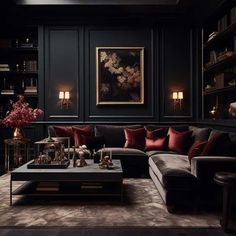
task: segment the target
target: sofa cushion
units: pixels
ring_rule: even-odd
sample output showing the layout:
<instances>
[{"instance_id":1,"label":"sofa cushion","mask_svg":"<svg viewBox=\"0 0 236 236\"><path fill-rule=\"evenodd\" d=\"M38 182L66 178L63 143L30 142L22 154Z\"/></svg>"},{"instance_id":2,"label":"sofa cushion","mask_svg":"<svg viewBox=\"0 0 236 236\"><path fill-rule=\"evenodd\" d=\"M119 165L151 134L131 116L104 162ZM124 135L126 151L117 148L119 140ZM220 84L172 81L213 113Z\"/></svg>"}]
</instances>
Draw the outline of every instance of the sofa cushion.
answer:
<instances>
[{"instance_id":1,"label":"sofa cushion","mask_svg":"<svg viewBox=\"0 0 236 236\"><path fill-rule=\"evenodd\" d=\"M201 128L194 126L189 126L189 130L192 131L192 136L195 142L196 141L207 141L209 137L211 130L210 128Z\"/></svg>"},{"instance_id":2,"label":"sofa cushion","mask_svg":"<svg viewBox=\"0 0 236 236\"><path fill-rule=\"evenodd\" d=\"M190 146L192 141L191 139L192 131L189 131L179 132L170 127L168 132L169 136L169 141L168 146L169 150L174 151L180 154L186 154Z\"/></svg>"},{"instance_id":3,"label":"sofa cushion","mask_svg":"<svg viewBox=\"0 0 236 236\"><path fill-rule=\"evenodd\" d=\"M195 141L189 150L188 154L188 158L191 164L191 159L196 156L200 156L203 150L207 143L207 141L203 141L197 140L199 141Z\"/></svg>"},{"instance_id":4,"label":"sofa cushion","mask_svg":"<svg viewBox=\"0 0 236 236\"><path fill-rule=\"evenodd\" d=\"M176 152L168 150L153 150L151 151L146 151L146 153L149 157L153 155L160 154L178 154Z\"/></svg>"},{"instance_id":5,"label":"sofa cushion","mask_svg":"<svg viewBox=\"0 0 236 236\"><path fill-rule=\"evenodd\" d=\"M155 125L146 125L145 128L151 131L153 130L160 129L160 128L164 129L165 135L167 135L168 131L170 126L165 126ZM174 130L181 132L186 131L188 130L188 126L186 125L174 125L176 126L171 126Z\"/></svg>"},{"instance_id":6,"label":"sofa cushion","mask_svg":"<svg viewBox=\"0 0 236 236\"><path fill-rule=\"evenodd\" d=\"M107 147L123 147L125 143L125 139L124 128L128 128L133 129L141 128L143 126L139 125L122 126L108 125L96 125L95 128L95 135L98 136L103 136L104 138L106 148Z\"/></svg>"},{"instance_id":7,"label":"sofa cushion","mask_svg":"<svg viewBox=\"0 0 236 236\"><path fill-rule=\"evenodd\" d=\"M230 153L231 141L230 141L228 133L217 133L213 136L211 136L203 150L201 155L204 156L222 156L226 155L226 156Z\"/></svg>"},{"instance_id":8,"label":"sofa cushion","mask_svg":"<svg viewBox=\"0 0 236 236\"><path fill-rule=\"evenodd\" d=\"M124 128L125 136L126 141L124 145L125 148L133 148L141 150L144 150L145 144L145 140L146 130L143 128L134 129Z\"/></svg>"},{"instance_id":9,"label":"sofa cushion","mask_svg":"<svg viewBox=\"0 0 236 236\"><path fill-rule=\"evenodd\" d=\"M192 189L196 186L197 180L195 176L191 174L191 169L190 164L188 158L189 157L185 155L171 154L156 154L158 155L154 155L149 158L149 165L152 170L155 174L164 188L166 189L170 188L175 189L181 188L186 189Z\"/></svg>"},{"instance_id":10,"label":"sofa cushion","mask_svg":"<svg viewBox=\"0 0 236 236\"><path fill-rule=\"evenodd\" d=\"M164 128L159 128L154 130L150 130L145 127L146 133L146 138L148 139L152 139L154 140L158 138L161 138L166 136L166 133Z\"/></svg>"},{"instance_id":11,"label":"sofa cushion","mask_svg":"<svg viewBox=\"0 0 236 236\"><path fill-rule=\"evenodd\" d=\"M84 139L82 136L82 135L85 136L92 136L93 132L93 127L91 126L86 126L84 127L72 127L72 128L74 135L74 139L75 147L77 147L81 146L85 144Z\"/></svg>"},{"instance_id":12,"label":"sofa cushion","mask_svg":"<svg viewBox=\"0 0 236 236\"><path fill-rule=\"evenodd\" d=\"M72 126L49 126L48 129L49 135L53 137L70 137L71 146L72 145L74 145L74 134L72 128Z\"/></svg>"},{"instance_id":13,"label":"sofa cushion","mask_svg":"<svg viewBox=\"0 0 236 236\"><path fill-rule=\"evenodd\" d=\"M163 137L160 137L156 139L153 139L145 138L145 151L158 150L166 150L168 145L168 141L169 137L167 136Z\"/></svg>"}]
</instances>

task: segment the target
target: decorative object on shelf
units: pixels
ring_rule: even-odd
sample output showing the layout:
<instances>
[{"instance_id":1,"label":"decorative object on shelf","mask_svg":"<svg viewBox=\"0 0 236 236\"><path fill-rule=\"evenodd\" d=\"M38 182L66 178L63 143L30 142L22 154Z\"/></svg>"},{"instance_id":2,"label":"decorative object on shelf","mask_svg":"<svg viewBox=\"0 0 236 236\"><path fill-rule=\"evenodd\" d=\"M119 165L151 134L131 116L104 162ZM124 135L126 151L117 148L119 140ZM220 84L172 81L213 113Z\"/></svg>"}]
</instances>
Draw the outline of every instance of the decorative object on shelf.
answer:
<instances>
[{"instance_id":1,"label":"decorative object on shelf","mask_svg":"<svg viewBox=\"0 0 236 236\"><path fill-rule=\"evenodd\" d=\"M96 50L96 104L101 105L132 104L144 104L144 47L97 47Z\"/></svg>"},{"instance_id":2,"label":"decorative object on shelf","mask_svg":"<svg viewBox=\"0 0 236 236\"><path fill-rule=\"evenodd\" d=\"M23 131L22 127L15 127L13 133L13 139L24 139L25 137L24 131Z\"/></svg>"},{"instance_id":3,"label":"decorative object on shelf","mask_svg":"<svg viewBox=\"0 0 236 236\"><path fill-rule=\"evenodd\" d=\"M210 118L212 118L214 120L219 118L220 117L220 113L218 107L217 106L213 106L212 110L209 111Z\"/></svg>"},{"instance_id":4,"label":"decorative object on shelf","mask_svg":"<svg viewBox=\"0 0 236 236\"><path fill-rule=\"evenodd\" d=\"M218 32L217 31L213 31L210 35L209 33L208 40L207 41L209 42L211 40L216 36L217 36Z\"/></svg>"},{"instance_id":5,"label":"decorative object on shelf","mask_svg":"<svg viewBox=\"0 0 236 236\"><path fill-rule=\"evenodd\" d=\"M236 102L232 102L234 103L230 103L229 112L230 116L233 116L231 117L236 118Z\"/></svg>"},{"instance_id":6,"label":"decorative object on shelf","mask_svg":"<svg viewBox=\"0 0 236 236\"><path fill-rule=\"evenodd\" d=\"M214 120L219 119L221 114L220 115L219 104L219 100L217 95L216 98L216 102L214 106L213 105L212 110L209 111L209 114L210 118Z\"/></svg>"},{"instance_id":7,"label":"decorative object on shelf","mask_svg":"<svg viewBox=\"0 0 236 236\"><path fill-rule=\"evenodd\" d=\"M174 104L174 110L175 110L177 109L177 105L179 105L179 110L182 110L182 103L183 97L184 99L183 92L181 91L177 91L179 92L174 92L172 93L172 97Z\"/></svg>"},{"instance_id":8,"label":"decorative object on shelf","mask_svg":"<svg viewBox=\"0 0 236 236\"><path fill-rule=\"evenodd\" d=\"M66 107L67 110L69 107L70 92L68 91L59 91L59 98L61 106L61 109L63 109L63 107Z\"/></svg>"},{"instance_id":9,"label":"decorative object on shelf","mask_svg":"<svg viewBox=\"0 0 236 236\"><path fill-rule=\"evenodd\" d=\"M21 95L17 97L20 98L14 104L11 100L11 105L12 109L6 113L6 117L3 119L1 123L8 127L17 128L19 129L14 131L14 133L20 135L14 135L13 139L14 138L16 139L21 138L21 136L19 130L23 127L30 124L31 122L35 120L42 115L43 115L43 111L42 110L38 108L34 109L30 107L28 103L25 102L25 100L24 96Z\"/></svg>"}]
</instances>

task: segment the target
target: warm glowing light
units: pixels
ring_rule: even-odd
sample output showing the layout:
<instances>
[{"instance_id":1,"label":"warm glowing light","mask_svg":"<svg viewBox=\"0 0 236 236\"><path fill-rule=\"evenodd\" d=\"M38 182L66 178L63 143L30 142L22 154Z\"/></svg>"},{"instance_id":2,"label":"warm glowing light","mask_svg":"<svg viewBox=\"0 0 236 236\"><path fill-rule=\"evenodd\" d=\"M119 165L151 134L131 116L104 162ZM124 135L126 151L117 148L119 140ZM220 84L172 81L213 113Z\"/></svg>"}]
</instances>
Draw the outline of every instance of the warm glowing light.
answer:
<instances>
[{"instance_id":1,"label":"warm glowing light","mask_svg":"<svg viewBox=\"0 0 236 236\"><path fill-rule=\"evenodd\" d=\"M59 93L59 99L64 99L64 93L65 92L61 91Z\"/></svg>"},{"instance_id":2,"label":"warm glowing light","mask_svg":"<svg viewBox=\"0 0 236 236\"><path fill-rule=\"evenodd\" d=\"M178 93L177 92L173 92L172 97L173 99L177 99L178 97Z\"/></svg>"},{"instance_id":3,"label":"warm glowing light","mask_svg":"<svg viewBox=\"0 0 236 236\"><path fill-rule=\"evenodd\" d=\"M65 94L64 98L66 99L70 99L70 92L69 91L65 91L65 92L64 96Z\"/></svg>"},{"instance_id":4,"label":"warm glowing light","mask_svg":"<svg viewBox=\"0 0 236 236\"><path fill-rule=\"evenodd\" d=\"M178 92L178 99L183 99L183 92Z\"/></svg>"}]
</instances>

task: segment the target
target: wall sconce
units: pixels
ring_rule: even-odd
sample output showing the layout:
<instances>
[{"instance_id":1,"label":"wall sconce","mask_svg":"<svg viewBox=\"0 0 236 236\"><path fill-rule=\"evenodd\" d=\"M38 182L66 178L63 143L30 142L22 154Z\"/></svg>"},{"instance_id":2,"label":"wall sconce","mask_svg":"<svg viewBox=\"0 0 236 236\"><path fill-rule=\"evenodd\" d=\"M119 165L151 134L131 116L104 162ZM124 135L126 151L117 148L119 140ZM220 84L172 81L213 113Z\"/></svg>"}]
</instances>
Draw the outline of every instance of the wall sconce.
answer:
<instances>
[{"instance_id":1,"label":"wall sconce","mask_svg":"<svg viewBox=\"0 0 236 236\"><path fill-rule=\"evenodd\" d=\"M176 110L176 107L179 103L179 109L182 110L182 101L184 97L183 96L183 92L181 91L177 92L173 92L172 94L172 98L174 102L174 110Z\"/></svg>"},{"instance_id":2,"label":"wall sconce","mask_svg":"<svg viewBox=\"0 0 236 236\"><path fill-rule=\"evenodd\" d=\"M62 110L63 106L66 106L67 110L69 106L70 92L68 91L59 91L59 99L61 103L61 108Z\"/></svg>"}]
</instances>

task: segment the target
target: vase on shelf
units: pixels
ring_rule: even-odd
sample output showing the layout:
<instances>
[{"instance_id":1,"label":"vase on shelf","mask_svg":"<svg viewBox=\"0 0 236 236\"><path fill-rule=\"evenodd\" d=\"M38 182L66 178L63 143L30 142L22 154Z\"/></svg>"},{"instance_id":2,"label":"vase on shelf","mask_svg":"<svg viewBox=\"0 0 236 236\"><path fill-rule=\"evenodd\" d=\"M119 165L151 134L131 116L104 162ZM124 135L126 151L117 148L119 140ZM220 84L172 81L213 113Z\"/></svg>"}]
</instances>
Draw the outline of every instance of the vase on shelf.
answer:
<instances>
[{"instance_id":1,"label":"vase on shelf","mask_svg":"<svg viewBox=\"0 0 236 236\"><path fill-rule=\"evenodd\" d=\"M23 129L20 127L15 127L13 133L13 139L15 139L20 140L25 138L25 135Z\"/></svg>"}]
</instances>

